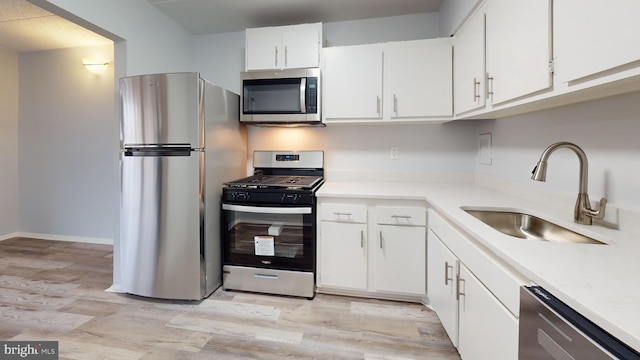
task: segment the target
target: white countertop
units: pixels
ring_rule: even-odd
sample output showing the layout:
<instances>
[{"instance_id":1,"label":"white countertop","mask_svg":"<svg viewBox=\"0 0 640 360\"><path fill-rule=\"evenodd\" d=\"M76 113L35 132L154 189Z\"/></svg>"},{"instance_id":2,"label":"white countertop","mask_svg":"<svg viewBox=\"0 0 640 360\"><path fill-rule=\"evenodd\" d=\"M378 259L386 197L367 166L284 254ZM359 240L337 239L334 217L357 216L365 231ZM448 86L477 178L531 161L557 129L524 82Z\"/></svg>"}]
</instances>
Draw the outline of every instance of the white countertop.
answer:
<instances>
[{"instance_id":1,"label":"white countertop","mask_svg":"<svg viewBox=\"0 0 640 360\"><path fill-rule=\"evenodd\" d=\"M573 208L564 213L548 209L538 203L533 202L473 184L372 182L326 182L317 193L318 198L335 197L410 200L426 200L429 205L531 281L543 287L577 311L636 350L640 352L640 285L640 250L640 236L595 225L581 225L573 223ZM602 245L558 243L513 238L496 231L462 210L460 206L477 208L490 207L521 210L608 244Z\"/></svg>"}]
</instances>

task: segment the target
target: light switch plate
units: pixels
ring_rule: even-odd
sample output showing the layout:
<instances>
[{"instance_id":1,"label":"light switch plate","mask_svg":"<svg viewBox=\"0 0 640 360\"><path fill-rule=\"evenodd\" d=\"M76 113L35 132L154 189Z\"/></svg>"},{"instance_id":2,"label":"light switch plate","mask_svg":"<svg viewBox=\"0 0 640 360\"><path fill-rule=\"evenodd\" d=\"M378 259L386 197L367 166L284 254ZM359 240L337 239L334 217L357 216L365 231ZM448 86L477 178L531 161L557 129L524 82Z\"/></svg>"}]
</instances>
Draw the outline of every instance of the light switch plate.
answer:
<instances>
[{"instance_id":1,"label":"light switch plate","mask_svg":"<svg viewBox=\"0 0 640 360\"><path fill-rule=\"evenodd\" d=\"M486 133L481 135L480 133L479 138L478 163L486 165L492 165L492 137L491 133Z\"/></svg>"}]
</instances>

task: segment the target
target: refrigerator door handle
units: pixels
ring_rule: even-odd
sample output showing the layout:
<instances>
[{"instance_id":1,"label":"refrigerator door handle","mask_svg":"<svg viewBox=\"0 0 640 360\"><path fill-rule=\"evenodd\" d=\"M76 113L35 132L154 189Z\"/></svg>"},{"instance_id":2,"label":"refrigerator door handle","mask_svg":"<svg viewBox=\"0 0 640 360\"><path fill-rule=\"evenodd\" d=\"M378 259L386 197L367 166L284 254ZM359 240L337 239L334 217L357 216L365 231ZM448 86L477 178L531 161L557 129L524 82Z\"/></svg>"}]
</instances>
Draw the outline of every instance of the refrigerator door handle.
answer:
<instances>
[{"instance_id":1,"label":"refrigerator door handle","mask_svg":"<svg viewBox=\"0 0 640 360\"><path fill-rule=\"evenodd\" d=\"M190 147L137 147L133 148L124 148L124 156L143 156L152 157L175 156L190 156L193 149Z\"/></svg>"}]
</instances>

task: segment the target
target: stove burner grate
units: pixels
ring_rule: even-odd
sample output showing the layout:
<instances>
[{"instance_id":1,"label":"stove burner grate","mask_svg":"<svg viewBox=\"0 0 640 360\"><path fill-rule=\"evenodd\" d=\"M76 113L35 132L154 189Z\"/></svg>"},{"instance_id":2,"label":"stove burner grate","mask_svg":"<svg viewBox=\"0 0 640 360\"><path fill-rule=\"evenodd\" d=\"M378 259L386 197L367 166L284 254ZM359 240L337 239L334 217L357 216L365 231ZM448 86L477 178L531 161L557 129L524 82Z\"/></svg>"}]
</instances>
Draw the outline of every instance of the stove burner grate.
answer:
<instances>
[{"instance_id":1,"label":"stove burner grate","mask_svg":"<svg viewBox=\"0 0 640 360\"><path fill-rule=\"evenodd\" d=\"M255 175L246 178L233 181L226 183L226 185L234 187L244 187L248 186L267 187L273 186L274 187L288 187L311 188L323 178L319 176L307 176L285 175Z\"/></svg>"}]
</instances>

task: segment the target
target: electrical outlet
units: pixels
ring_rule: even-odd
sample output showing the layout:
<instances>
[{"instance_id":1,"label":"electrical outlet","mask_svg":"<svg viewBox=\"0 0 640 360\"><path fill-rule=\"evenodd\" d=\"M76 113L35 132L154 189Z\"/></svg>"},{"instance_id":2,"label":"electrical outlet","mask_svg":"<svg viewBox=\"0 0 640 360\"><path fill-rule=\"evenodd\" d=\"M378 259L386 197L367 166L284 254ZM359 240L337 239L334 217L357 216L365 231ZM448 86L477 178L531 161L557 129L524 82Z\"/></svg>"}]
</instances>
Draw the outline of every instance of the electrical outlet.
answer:
<instances>
[{"instance_id":1,"label":"electrical outlet","mask_svg":"<svg viewBox=\"0 0 640 360\"><path fill-rule=\"evenodd\" d=\"M397 146L392 146L390 149L390 159L395 160L397 160L399 155L399 151Z\"/></svg>"}]
</instances>

